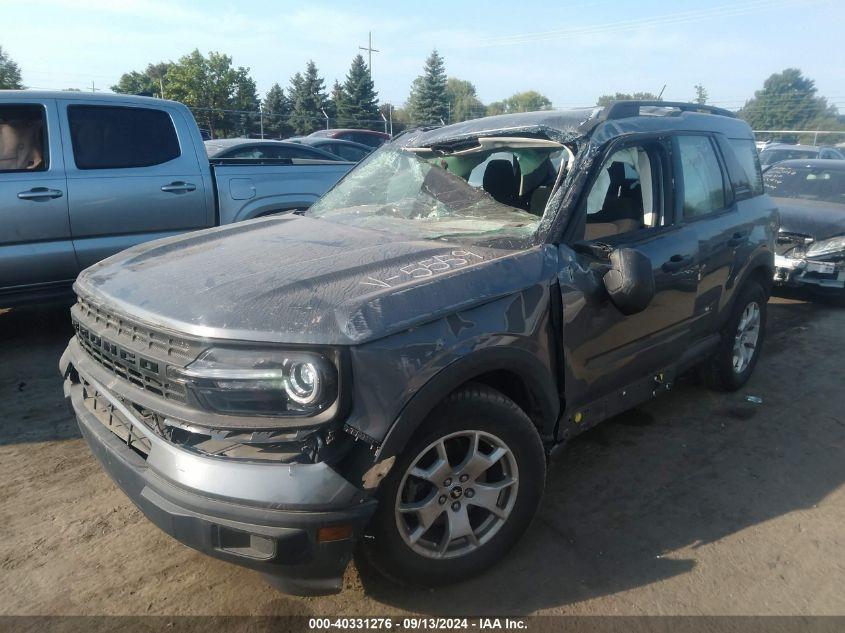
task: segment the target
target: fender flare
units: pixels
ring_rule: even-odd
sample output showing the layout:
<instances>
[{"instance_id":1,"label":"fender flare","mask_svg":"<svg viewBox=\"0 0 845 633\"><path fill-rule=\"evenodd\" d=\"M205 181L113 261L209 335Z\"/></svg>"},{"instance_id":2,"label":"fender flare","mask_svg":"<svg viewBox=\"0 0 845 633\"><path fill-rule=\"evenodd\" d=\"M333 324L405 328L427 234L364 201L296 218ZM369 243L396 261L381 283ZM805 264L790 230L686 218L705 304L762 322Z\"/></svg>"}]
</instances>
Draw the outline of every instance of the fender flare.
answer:
<instances>
[{"instance_id":1,"label":"fender flare","mask_svg":"<svg viewBox=\"0 0 845 633\"><path fill-rule=\"evenodd\" d=\"M774 263L774 254L769 249L763 249L756 252L737 277L731 287L733 290L730 297L729 302L719 321L720 328L728 320L733 309L738 290L742 287L755 271L762 268L766 270L769 280L773 279L775 270ZM770 280L768 288L764 287L764 291L771 291L771 282Z\"/></svg>"},{"instance_id":2,"label":"fender flare","mask_svg":"<svg viewBox=\"0 0 845 633\"><path fill-rule=\"evenodd\" d=\"M375 461L387 459L401 452L411 437L424 421L431 411L451 393L461 386L488 372L504 370L520 375L539 414L539 419L534 420L542 437L552 435L560 410L560 401L555 380L551 371L529 351L513 347L491 348L479 350L448 365L427 382L420 390L415 393L402 409L376 452Z\"/></svg>"}]
</instances>

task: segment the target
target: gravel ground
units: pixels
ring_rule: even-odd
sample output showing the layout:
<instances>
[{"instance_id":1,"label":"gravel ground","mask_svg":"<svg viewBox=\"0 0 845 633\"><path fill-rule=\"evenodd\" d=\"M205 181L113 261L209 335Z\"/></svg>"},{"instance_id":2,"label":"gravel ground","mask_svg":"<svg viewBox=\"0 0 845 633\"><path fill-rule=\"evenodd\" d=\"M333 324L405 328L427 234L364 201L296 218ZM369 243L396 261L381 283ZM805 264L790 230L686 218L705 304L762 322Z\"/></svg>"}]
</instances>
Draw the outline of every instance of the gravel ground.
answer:
<instances>
[{"instance_id":1,"label":"gravel ground","mask_svg":"<svg viewBox=\"0 0 845 633\"><path fill-rule=\"evenodd\" d=\"M142 614L265 615L488 614L845 614L845 485L845 398L845 311L795 300L772 299L766 349L752 381L734 395L711 392L690 379L662 398L607 422L573 442L550 469L543 509L520 544L496 568L476 580L436 591L408 591L380 580L371 571L350 566L341 595L307 599L285 596L268 587L257 574L198 554L166 536L149 523L109 480L89 452L65 406L56 363L71 333L65 309L0 311L0 547L0 614L61 615ZM746 401L748 394L762 397L761 405Z\"/></svg>"}]
</instances>

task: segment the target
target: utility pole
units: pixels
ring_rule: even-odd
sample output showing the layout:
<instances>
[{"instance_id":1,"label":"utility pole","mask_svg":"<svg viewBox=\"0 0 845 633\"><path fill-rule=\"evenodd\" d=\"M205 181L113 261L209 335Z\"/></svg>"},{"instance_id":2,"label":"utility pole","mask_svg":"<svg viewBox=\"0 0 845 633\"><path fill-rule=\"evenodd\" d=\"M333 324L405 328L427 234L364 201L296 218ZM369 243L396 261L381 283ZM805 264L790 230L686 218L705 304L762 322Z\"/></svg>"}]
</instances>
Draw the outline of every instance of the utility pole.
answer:
<instances>
[{"instance_id":1,"label":"utility pole","mask_svg":"<svg viewBox=\"0 0 845 633\"><path fill-rule=\"evenodd\" d=\"M370 79L372 79L372 52L380 52L379 50L372 47L372 34L371 30L368 34L368 47L359 46L359 50L363 50L368 52L368 70L370 74Z\"/></svg>"},{"instance_id":2,"label":"utility pole","mask_svg":"<svg viewBox=\"0 0 845 633\"><path fill-rule=\"evenodd\" d=\"M260 104L259 108L260 130L260 135L261 139L265 139L264 127L263 108Z\"/></svg>"},{"instance_id":3,"label":"utility pole","mask_svg":"<svg viewBox=\"0 0 845 633\"><path fill-rule=\"evenodd\" d=\"M93 80L91 85L92 89L92 92L96 92L95 83Z\"/></svg>"}]
</instances>

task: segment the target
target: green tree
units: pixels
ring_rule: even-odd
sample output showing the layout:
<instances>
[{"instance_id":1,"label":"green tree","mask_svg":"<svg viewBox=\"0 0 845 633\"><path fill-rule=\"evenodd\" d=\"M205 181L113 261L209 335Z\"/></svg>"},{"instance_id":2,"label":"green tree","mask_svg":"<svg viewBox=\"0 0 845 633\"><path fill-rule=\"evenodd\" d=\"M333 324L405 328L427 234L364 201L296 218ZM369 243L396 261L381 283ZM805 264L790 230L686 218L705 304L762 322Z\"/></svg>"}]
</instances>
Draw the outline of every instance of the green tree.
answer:
<instances>
[{"instance_id":1,"label":"green tree","mask_svg":"<svg viewBox=\"0 0 845 633\"><path fill-rule=\"evenodd\" d=\"M258 111L258 102L254 81L250 78L248 68L234 67L230 56L212 51L205 57L197 49L169 67L164 77L164 89L167 97L181 102L193 109L196 117L212 131L213 136L227 136L235 132L248 133L258 126L257 116L232 111L243 110Z\"/></svg>"},{"instance_id":2,"label":"green tree","mask_svg":"<svg viewBox=\"0 0 845 633\"><path fill-rule=\"evenodd\" d=\"M369 70L362 56L358 53L353 60L342 89L342 98L337 105L337 126L342 127L374 129L381 128L377 97Z\"/></svg>"},{"instance_id":3,"label":"green tree","mask_svg":"<svg viewBox=\"0 0 845 633\"><path fill-rule=\"evenodd\" d=\"M493 102L487 106L487 115L507 114L518 112L525 112L541 110L547 110L552 108L552 103L547 97L533 90L516 93L515 94L501 101Z\"/></svg>"},{"instance_id":4,"label":"green tree","mask_svg":"<svg viewBox=\"0 0 845 633\"><path fill-rule=\"evenodd\" d=\"M407 129L411 125L410 116L406 108L397 108L392 103L380 103L379 111L389 123L385 127L385 131L390 132L391 129L390 125L392 122L392 129L394 136Z\"/></svg>"},{"instance_id":5,"label":"green tree","mask_svg":"<svg viewBox=\"0 0 845 633\"><path fill-rule=\"evenodd\" d=\"M331 121L337 128L337 118L339 108L345 97L344 95L343 86L335 79L328 99L324 108Z\"/></svg>"},{"instance_id":6,"label":"green tree","mask_svg":"<svg viewBox=\"0 0 845 633\"><path fill-rule=\"evenodd\" d=\"M478 98L475 86L469 81L460 79L453 77L448 77L446 85L446 91L449 104L449 122L457 122L480 117L485 115L485 106Z\"/></svg>"},{"instance_id":7,"label":"green tree","mask_svg":"<svg viewBox=\"0 0 845 633\"><path fill-rule=\"evenodd\" d=\"M694 102L700 105L705 105L709 97L708 92L704 86L700 84L696 84L694 87L696 94L694 100Z\"/></svg>"},{"instance_id":8,"label":"green tree","mask_svg":"<svg viewBox=\"0 0 845 633\"><path fill-rule=\"evenodd\" d=\"M320 77L315 63L309 59L306 69L305 74L297 73L291 78L291 84L288 92L291 105L290 125L296 134L306 135L322 127L325 119L322 112L328 100L325 90L324 80Z\"/></svg>"},{"instance_id":9,"label":"green tree","mask_svg":"<svg viewBox=\"0 0 845 633\"><path fill-rule=\"evenodd\" d=\"M762 89L755 92L755 96L745 104L738 114L754 129L822 129L829 128L838 129L842 127L838 120L836 108L828 104L825 98L818 96L814 81L803 76L800 70L795 68L788 68L767 78Z\"/></svg>"},{"instance_id":10,"label":"green tree","mask_svg":"<svg viewBox=\"0 0 845 633\"><path fill-rule=\"evenodd\" d=\"M412 85L408 104L411 118L416 124L437 124L448 119L449 109L449 101L446 89L447 81L444 60L435 49L426 60L423 74L417 77Z\"/></svg>"},{"instance_id":11,"label":"green tree","mask_svg":"<svg viewBox=\"0 0 845 633\"><path fill-rule=\"evenodd\" d=\"M257 94L256 82L249 76L248 69L241 67L235 71L235 86L231 106L234 111L230 120L234 124L236 132L242 136L247 137L251 134L257 133L260 129L260 100Z\"/></svg>"},{"instance_id":12,"label":"green tree","mask_svg":"<svg viewBox=\"0 0 845 633\"><path fill-rule=\"evenodd\" d=\"M24 87L19 67L17 63L0 47L0 89L23 89Z\"/></svg>"},{"instance_id":13,"label":"green tree","mask_svg":"<svg viewBox=\"0 0 845 633\"><path fill-rule=\"evenodd\" d=\"M663 100L655 94L648 92L636 92L631 94L618 92L612 95L603 95L598 98L597 103L598 106L605 106L614 101L625 100L637 100L658 101Z\"/></svg>"},{"instance_id":14,"label":"green tree","mask_svg":"<svg viewBox=\"0 0 845 633\"><path fill-rule=\"evenodd\" d=\"M115 92L126 94L163 97L162 92L165 78L168 71L172 64L168 62L160 62L160 63L148 65L145 71L141 72L135 71L131 71L122 75L117 83L110 88Z\"/></svg>"},{"instance_id":15,"label":"green tree","mask_svg":"<svg viewBox=\"0 0 845 633\"><path fill-rule=\"evenodd\" d=\"M290 106L282 88L277 82L267 91L262 106L264 117L265 134L272 137L283 138L291 134L291 129L288 123L288 118L290 114Z\"/></svg>"}]
</instances>

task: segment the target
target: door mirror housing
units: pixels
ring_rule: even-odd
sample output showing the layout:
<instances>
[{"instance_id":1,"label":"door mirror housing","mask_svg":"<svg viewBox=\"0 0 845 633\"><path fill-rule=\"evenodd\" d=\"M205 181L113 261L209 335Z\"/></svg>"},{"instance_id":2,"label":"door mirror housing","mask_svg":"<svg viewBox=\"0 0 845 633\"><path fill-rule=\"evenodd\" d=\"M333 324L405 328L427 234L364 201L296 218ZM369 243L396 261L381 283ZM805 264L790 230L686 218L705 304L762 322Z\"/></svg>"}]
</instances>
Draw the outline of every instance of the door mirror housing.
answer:
<instances>
[{"instance_id":1,"label":"door mirror housing","mask_svg":"<svg viewBox=\"0 0 845 633\"><path fill-rule=\"evenodd\" d=\"M612 250L609 256L610 262L610 268L603 276L603 281L611 302L625 315L630 315L643 311L649 305L655 294L655 286L652 262L646 255L635 249L623 247Z\"/></svg>"}]
</instances>

